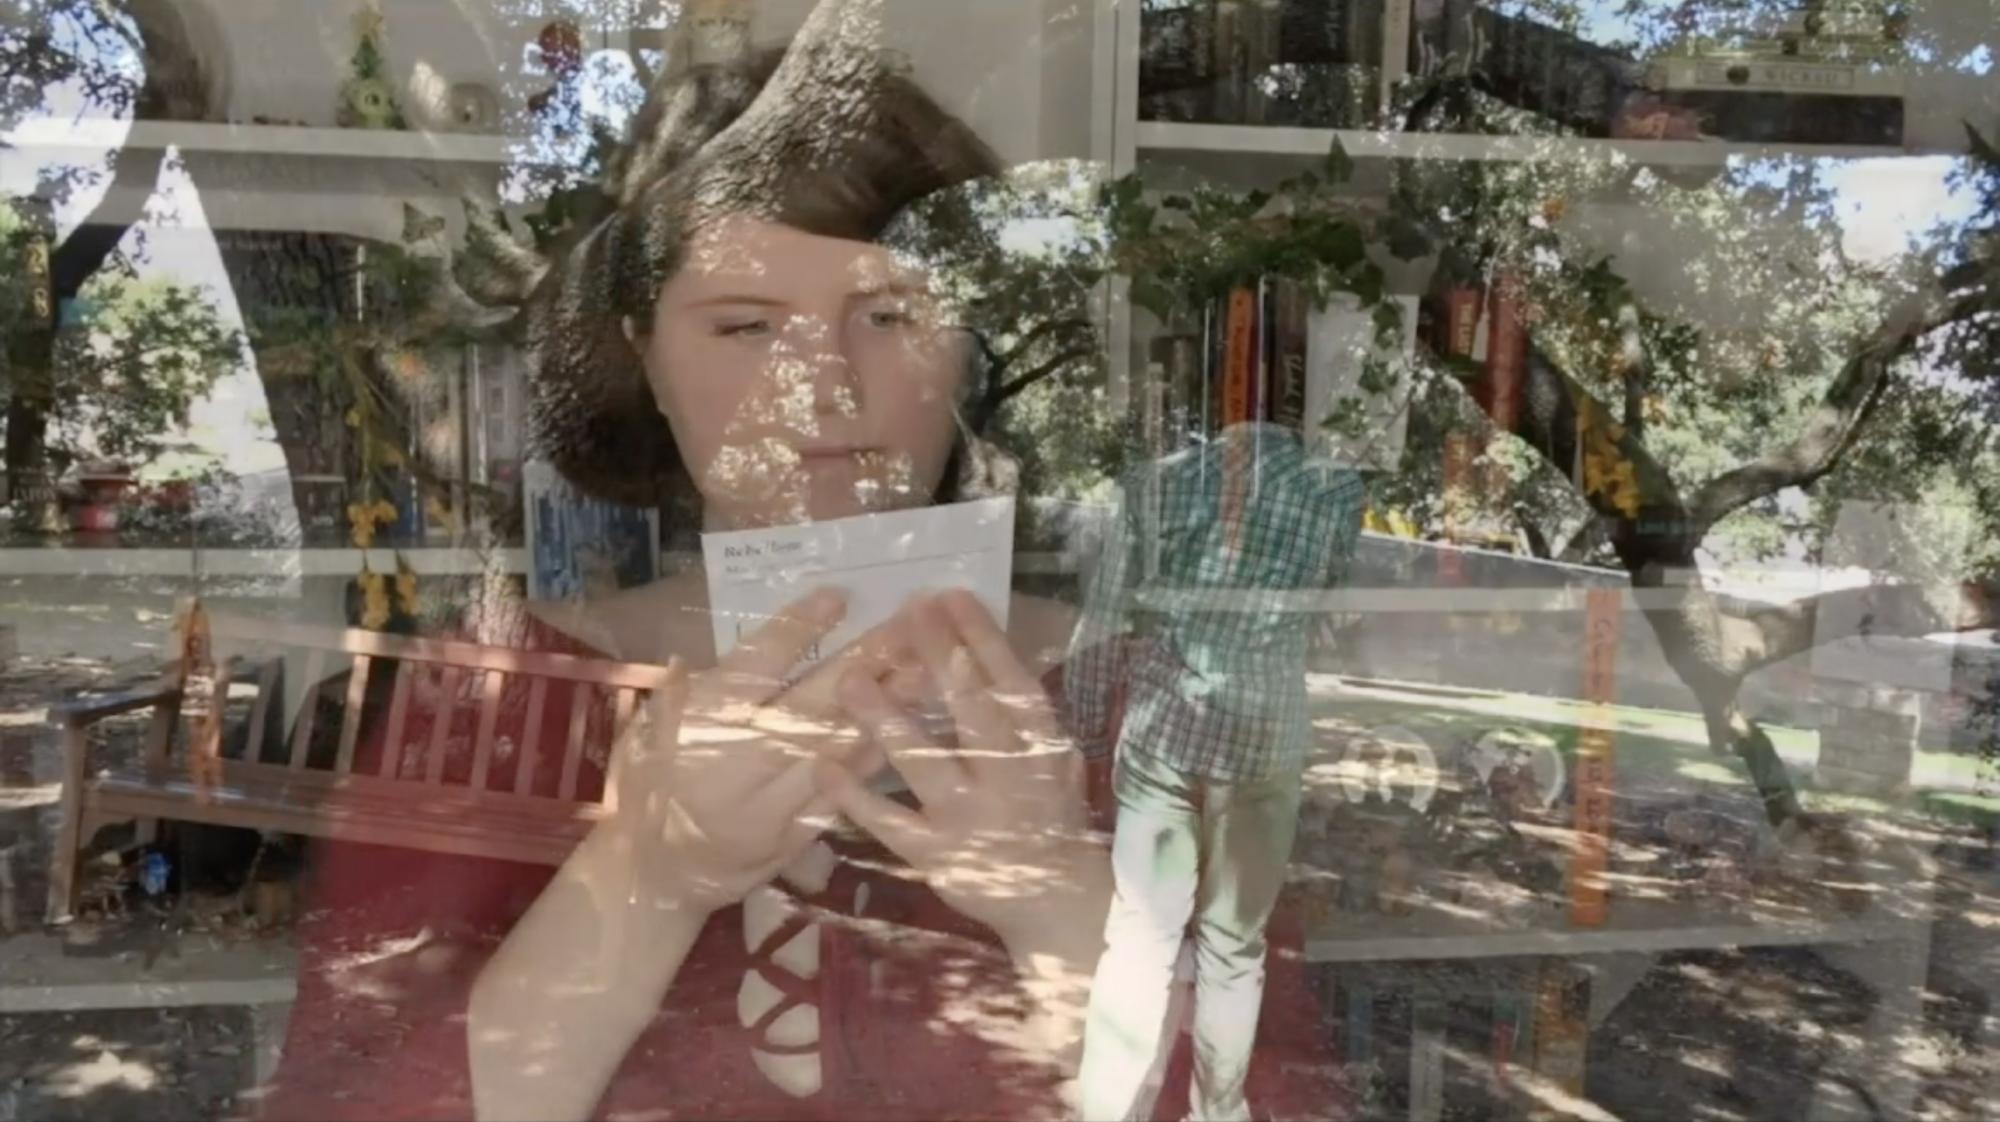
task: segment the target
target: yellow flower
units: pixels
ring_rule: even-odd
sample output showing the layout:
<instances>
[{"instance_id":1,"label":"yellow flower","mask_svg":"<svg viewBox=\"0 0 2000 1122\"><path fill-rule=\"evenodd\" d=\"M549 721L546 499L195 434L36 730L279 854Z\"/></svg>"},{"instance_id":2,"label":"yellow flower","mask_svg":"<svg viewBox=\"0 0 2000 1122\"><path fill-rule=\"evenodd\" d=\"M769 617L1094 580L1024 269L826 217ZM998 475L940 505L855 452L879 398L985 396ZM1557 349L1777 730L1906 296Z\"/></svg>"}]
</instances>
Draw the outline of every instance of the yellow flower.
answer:
<instances>
[{"instance_id":1,"label":"yellow flower","mask_svg":"<svg viewBox=\"0 0 2000 1122\"><path fill-rule=\"evenodd\" d=\"M418 582L416 573L399 553L397 558L398 572L395 581L396 603L399 610L407 615L416 615L418 610Z\"/></svg>"},{"instance_id":2,"label":"yellow flower","mask_svg":"<svg viewBox=\"0 0 2000 1122\"><path fill-rule=\"evenodd\" d=\"M384 575L368 570L364 562L363 570L356 579L363 592L363 609L360 622L363 628L378 629L386 625L390 617L390 604Z\"/></svg>"}]
</instances>

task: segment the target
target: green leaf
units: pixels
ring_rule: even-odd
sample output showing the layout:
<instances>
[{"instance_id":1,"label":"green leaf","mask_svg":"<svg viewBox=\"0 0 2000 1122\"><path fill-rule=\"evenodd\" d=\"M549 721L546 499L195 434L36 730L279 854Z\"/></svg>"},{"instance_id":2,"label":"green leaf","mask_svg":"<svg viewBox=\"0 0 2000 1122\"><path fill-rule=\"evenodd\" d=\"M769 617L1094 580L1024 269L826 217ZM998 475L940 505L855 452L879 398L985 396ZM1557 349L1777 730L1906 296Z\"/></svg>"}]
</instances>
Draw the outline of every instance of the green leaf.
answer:
<instances>
[{"instance_id":1,"label":"green leaf","mask_svg":"<svg viewBox=\"0 0 2000 1122\"><path fill-rule=\"evenodd\" d=\"M1352 175L1354 165L1337 134L1330 147L1329 152L1324 162L1324 173L1329 183L1336 184L1345 183Z\"/></svg>"}]
</instances>

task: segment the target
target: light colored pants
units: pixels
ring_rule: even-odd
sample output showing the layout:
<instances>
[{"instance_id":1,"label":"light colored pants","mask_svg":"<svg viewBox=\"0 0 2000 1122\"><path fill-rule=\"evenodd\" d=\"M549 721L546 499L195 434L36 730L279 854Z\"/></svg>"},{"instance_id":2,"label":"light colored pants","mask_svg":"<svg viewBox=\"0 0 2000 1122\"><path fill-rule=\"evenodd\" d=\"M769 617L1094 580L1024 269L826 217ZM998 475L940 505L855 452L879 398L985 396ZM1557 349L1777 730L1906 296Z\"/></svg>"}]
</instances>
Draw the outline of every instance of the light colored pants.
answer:
<instances>
[{"instance_id":1,"label":"light colored pants","mask_svg":"<svg viewBox=\"0 0 2000 1122\"><path fill-rule=\"evenodd\" d=\"M1195 946L1194 1058L1192 1118L1222 1122L1249 1119L1245 1087L1265 980L1265 928L1283 880L1296 829L1301 783L1297 773L1251 782L1221 782L1187 774L1135 752L1122 752L1113 783L1118 811L1113 848L1115 893L1107 921L1106 949L1093 979L1079 1080L1080 1106L1089 1122L1131 1119L1151 1106L1139 1100L1162 1044L1176 959L1192 920Z\"/></svg>"}]
</instances>

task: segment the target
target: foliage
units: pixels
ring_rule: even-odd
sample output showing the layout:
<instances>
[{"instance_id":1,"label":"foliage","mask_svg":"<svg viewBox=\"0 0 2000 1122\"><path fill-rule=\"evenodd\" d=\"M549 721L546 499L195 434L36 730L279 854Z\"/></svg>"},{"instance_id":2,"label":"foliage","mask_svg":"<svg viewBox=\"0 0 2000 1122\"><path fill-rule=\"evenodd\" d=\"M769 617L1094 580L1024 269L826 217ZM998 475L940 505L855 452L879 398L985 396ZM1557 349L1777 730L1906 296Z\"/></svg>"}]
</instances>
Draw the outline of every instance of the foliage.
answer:
<instances>
[{"instance_id":1,"label":"foliage","mask_svg":"<svg viewBox=\"0 0 2000 1122\"><path fill-rule=\"evenodd\" d=\"M91 454L119 461L144 461L167 435L185 425L189 408L242 359L241 333L221 323L207 291L162 279L138 279L128 271L115 269L99 272L85 286L58 333L54 381L56 442L50 451L60 460Z\"/></svg>"}]
</instances>

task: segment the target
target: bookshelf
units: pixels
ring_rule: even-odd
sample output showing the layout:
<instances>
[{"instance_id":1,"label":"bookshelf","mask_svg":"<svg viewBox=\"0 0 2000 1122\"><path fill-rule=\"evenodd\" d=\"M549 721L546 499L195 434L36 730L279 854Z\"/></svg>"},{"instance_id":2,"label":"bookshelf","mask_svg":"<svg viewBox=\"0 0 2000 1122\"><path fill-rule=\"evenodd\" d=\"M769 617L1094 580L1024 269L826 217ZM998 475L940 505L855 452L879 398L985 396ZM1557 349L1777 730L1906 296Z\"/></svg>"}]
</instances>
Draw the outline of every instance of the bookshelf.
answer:
<instances>
[{"instance_id":1,"label":"bookshelf","mask_svg":"<svg viewBox=\"0 0 2000 1122\"><path fill-rule=\"evenodd\" d=\"M47 548L0 549L0 575L11 577L80 577L84 578L161 577L193 578L198 562L201 575L213 577L310 576L354 577L365 561L375 572L395 572L398 554L421 576L474 575L495 572L518 574L528 571L525 549L371 548L256 549L252 548L201 549L198 556L192 548Z\"/></svg>"},{"instance_id":2,"label":"bookshelf","mask_svg":"<svg viewBox=\"0 0 2000 1122\"><path fill-rule=\"evenodd\" d=\"M1989 120L2000 107L2000 85L1968 74L1929 73L1909 83L1902 145L1775 143L1541 135L1481 135L1140 120L1140 2L1101 0L1100 18L1115 29L1095 55L1102 85L1113 92L1112 123L1099 131L1094 152L1111 179L1142 172L1148 188L1184 191L1198 183L1238 191L1267 187L1315 166L1338 141L1355 168L1343 191L1363 208L1384 197L1393 170L1421 160L1542 166L1566 203L1566 230L1641 274L1672 274L1685 247L1651 232L1642 213L1646 172L1674 185L1697 187L1729 169L1784 160L1825 160L1876 168L1965 151L1959 118ZM1861 1034L1869 1053L1862 1074L1884 1117L1906 1114L1916 1091L1895 1051L1898 1039L1920 1021L1929 947L1933 869L1918 857L1882 871L1881 900L1860 913L1748 903L1734 910L1621 894L1614 883L1604 923L1575 927L1562 909L1500 917L1446 904L1399 916L1321 911L1307 920L1304 958L1334 976L1368 973L1363 964L1473 962L1520 958L1565 961L1591 970L1591 1022L1601 1021L1658 956L1710 948L1802 947L1864 981L1879 997ZM1316 610L1357 613L1438 611L1447 598L1460 611L1580 612L1585 589L1468 589L1346 589L1319 599ZM1142 382L1153 324L1113 287L1106 320L1112 402L1138 412L1158 396ZM1619 609L1630 614L1649 593L1621 595ZM1410 292L1411 277L1391 277L1391 291ZM1827 1113L1822 1104L1800 1102L1811 1117ZM1437 1117L1412 1104L1411 1118Z\"/></svg>"},{"instance_id":3,"label":"bookshelf","mask_svg":"<svg viewBox=\"0 0 2000 1122\"><path fill-rule=\"evenodd\" d=\"M392 242L401 237L405 202L446 217L454 237L459 232L459 200L466 194L490 198L506 169L537 166L530 140L506 136L293 126L84 118L28 120L7 134L8 143L37 163L100 164L112 150L175 151L197 186L204 224L215 229L292 231L343 234ZM149 186L107 194L107 204L135 221L155 194Z\"/></svg>"}]
</instances>

